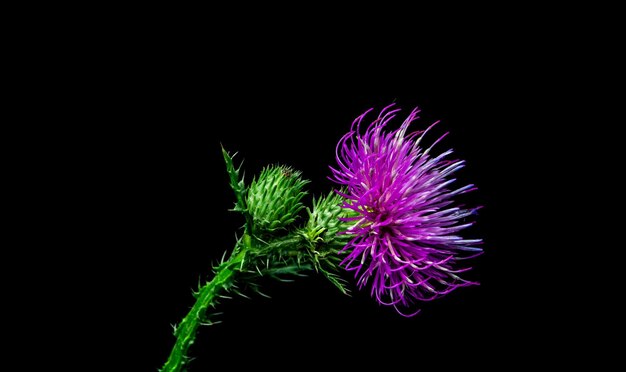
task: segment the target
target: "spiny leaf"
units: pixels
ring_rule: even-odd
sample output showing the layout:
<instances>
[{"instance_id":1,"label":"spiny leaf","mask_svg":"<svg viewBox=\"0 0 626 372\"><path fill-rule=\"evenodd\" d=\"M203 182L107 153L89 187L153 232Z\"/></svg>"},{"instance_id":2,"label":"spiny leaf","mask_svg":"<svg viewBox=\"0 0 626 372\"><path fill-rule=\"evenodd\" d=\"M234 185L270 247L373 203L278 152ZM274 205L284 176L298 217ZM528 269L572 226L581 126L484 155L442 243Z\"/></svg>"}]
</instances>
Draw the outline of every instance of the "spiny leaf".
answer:
<instances>
[{"instance_id":1,"label":"spiny leaf","mask_svg":"<svg viewBox=\"0 0 626 372\"><path fill-rule=\"evenodd\" d=\"M230 181L230 185L234 192L236 197L235 207L233 210L244 214L246 221L246 229L251 233L253 228L252 219L247 208L246 201L246 195L247 191L243 179L240 180L239 172L241 168L241 164L238 169L234 167L233 158L236 154L236 153L232 156L221 146L222 152L226 164L226 168Z\"/></svg>"},{"instance_id":2,"label":"spiny leaf","mask_svg":"<svg viewBox=\"0 0 626 372\"><path fill-rule=\"evenodd\" d=\"M222 147L222 152L226 165L226 169L229 176L230 182L231 187L235 193L237 201L235 208L244 211L246 210L244 201L245 199L245 187L242 179L240 182L239 175L239 171L241 167L235 168L233 161L233 159L236 153L232 156Z\"/></svg>"}]
</instances>

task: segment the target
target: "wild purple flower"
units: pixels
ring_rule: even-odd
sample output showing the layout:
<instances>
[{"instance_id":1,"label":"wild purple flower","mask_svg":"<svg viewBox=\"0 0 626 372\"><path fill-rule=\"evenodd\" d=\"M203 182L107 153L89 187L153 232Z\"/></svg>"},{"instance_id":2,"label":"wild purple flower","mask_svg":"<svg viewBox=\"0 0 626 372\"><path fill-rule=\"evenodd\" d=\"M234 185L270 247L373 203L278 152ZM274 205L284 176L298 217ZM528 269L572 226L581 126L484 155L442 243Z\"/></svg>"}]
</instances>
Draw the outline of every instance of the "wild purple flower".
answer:
<instances>
[{"instance_id":1,"label":"wild purple flower","mask_svg":"<svg viewBox=\"0 0 626 372\"><path fill-rule=\"evenodd\" d=\"M455 234L473 224L465 220L479 208L467 209L455 203L456 196L476 189L472 184L458 188L450 187L455 180L448 177L465 165L463 160L446 160L453 150L446 151L436 156L430 154L432 147L449 133L443 135L427 148L422 147L421 143L425 135L438 121L423 131L407 132L409 125L418 118L419 109L415 108L399 128L392 131L385 131L387 125L399 110L391 105L383 109L362 136L360 132L361 122L372 109L355 119L350 130L337 144L337 169L332 168L333 180L344 187L338 193L345 198L343 207L353 210L355 217L345 218L355 224L344 233L353 237L343 250L347 255L341 264L348 270L354 270L360 289L371 280L371 295L381 304L392 305L401 313L398 307L407 307L418 301L429 301L442 296L457 288L477 283L460 278L457 274L469 270L469 267L457 267L460 260L478 256L483 250L474 246L482 243L481 239L465 239Z\"/></svg>"}]
</instances>

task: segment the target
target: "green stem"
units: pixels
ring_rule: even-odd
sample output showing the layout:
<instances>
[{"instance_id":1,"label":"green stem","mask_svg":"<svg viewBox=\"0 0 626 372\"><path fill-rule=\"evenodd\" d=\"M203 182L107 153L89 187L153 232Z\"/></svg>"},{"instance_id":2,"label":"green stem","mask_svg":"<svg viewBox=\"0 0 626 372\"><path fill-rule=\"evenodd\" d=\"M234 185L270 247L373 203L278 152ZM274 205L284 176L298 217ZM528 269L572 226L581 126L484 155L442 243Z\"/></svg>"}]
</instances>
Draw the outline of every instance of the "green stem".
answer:
<instances>
[{"instance_id":1,"label":"green stem","mask_svg":"<svg viewBox=\"0 0 626 372\"><path fill-rule=\"evenodd\" d=\"M205 320L208 307L215 304L215 300L218 295L232 284L239 265L245 256L245 248L243 251L223 264L219 266L214 278L199 289L196 302L192 308L175 330L174 334L176 338L176 342L167 361L161 370L163 372L178 372L183 370L187 361L187 353L189 348L194 342L198 328Z\"/></svg>"},{"instance_id":2,"label":"green stem","mask_svg":"<svg viewBox=\"0 0 626 372\"><path fill-rule=\"evenodd\" d=\"M179 372L185 370L189 360L187 356L189 348L194 342L198 328L207 320L207 310L209 306L215 306L217 297L223 292L233 287L237 275L241 273L248 273L236 280L242 280L250 284L257 271L260 276L268 275L275 278L279 278L285 275L299 275L300 271L310 270L314 267L307 263L302 263L295 259L298 255L298 249L302 244L302 237L296 234L278 238L266 243L258 241L246 233L237 243L230 258L217 267L215 275L212 280L201 287L196 295L196 302L175 330L174 334L176 341L168 359L160 372ZM273 255L280 252L286 260L279 260L280 254L277 256Z\"/></svg>"}]
</instances>

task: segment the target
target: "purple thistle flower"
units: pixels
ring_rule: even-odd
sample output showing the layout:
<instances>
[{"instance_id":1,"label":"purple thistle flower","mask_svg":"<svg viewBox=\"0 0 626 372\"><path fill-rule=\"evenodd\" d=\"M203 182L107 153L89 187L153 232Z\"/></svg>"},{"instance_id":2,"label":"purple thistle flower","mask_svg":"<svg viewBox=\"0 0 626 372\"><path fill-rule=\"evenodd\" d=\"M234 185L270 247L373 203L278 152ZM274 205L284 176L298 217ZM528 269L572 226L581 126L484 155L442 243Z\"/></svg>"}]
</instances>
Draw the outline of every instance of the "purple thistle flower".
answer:
<instances>
[{"instance_id":1,"label":"purple thistle flower","mask_svg":"<svg viewBox=\"0 0 626 372\"><path fill-rule=\"evenodd\" d=\"M417 301L429 301L442 296L457 288L477 284L460 278L457 274L469 270L469 267L457 267L460 260L475 257L483 251L475 246L482 243L481 239L465 239L455 234L473 224L465 219L474 214L478 208L466 209L455 203L454 197L476 189L472 184L455 189L449 187L455 180L448 177L465 165L463 160L446 160L452 149L433 157L429 151L449 133L445 133L428 148L421 147L422 138L438 121L423 131L406 134L409 124L418 118L419 109L415 108L397 131L385 132L385 128L399 110L392 104L381 111L377 119L370 124L364 135L359 134L361 122L372 109L355 119L350 130L337 144L338 169L331 168L334 181L345 187L338 193L345 198L343 207L353 210L355 216L343 219L355 224L343 234L354 236L342 250L348 254L341 264L348 270L355 270L355 277L360 275L357 284L360 289L371 279L371 295L381 304L394 306L402 315L411 316L417 314L404 315L398 306L407 307Z\"/></svg>"}]
</instances>

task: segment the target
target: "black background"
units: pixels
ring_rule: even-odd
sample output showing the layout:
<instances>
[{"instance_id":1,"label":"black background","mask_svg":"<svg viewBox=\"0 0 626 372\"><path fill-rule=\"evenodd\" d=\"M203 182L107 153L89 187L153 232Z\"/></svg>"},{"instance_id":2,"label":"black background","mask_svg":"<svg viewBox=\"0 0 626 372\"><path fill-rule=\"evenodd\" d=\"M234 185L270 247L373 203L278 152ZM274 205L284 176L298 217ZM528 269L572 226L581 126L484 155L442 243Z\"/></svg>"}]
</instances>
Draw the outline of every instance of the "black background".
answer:
<instances>
[{"instance_id":1,"label":"black background","mask_svg":"<svg viewBox=\"0 0 626 372\"><path fill-rule=\"evenodd\" d=\"M5 105L15 112L5 125L18 133L3 138L11 146L6 161L19 170L6 183L17 183L21 193L5 195L19 207L6 229L17 234L16 250L7 244L7 292L18 290L16 301L6 301L6 308L27 317L7 319L23 338L12 343L27 354L18 370L39 362L56 369L154 371L164 363L174 342L171 325L180 321L194 302L191 292L210 277L210 266L232 247L242 219L228 210L233 203L220 151L220 143L243 159L247 180L267 164L279 162L301 169L313 196L331 189L328 166L334 163L335 143L363 111L397 102L405 114L420 105L423 119L412 126L417 129L441 118L432 135L451 132L437 147L441 152L451 147L468 166L458 173L459 184L475 183L479 189L463 199L469 205L484 205L469 235L484 238L484 255L474 260L474 270L467 275L482 283L423 306L420 315L407 320L353 288L353 297L344 296L316 275L290 283L263 283L272 300L258 297L225 301L221 325L200 329L191 371L265 367L282 370L336 366L358 368L382 365L386 369L537 367L552 362L603 360L592 352L612 339L586 332L617 334L617 322L605 316L619 307L603 305L604 293L620 270L608 270L620 245L598 242L621 231L608 227L611 215L584 212L587 207L608 206L618 213L614 164L600 149L621 149L606 144L619 120L605 117L616 101L610 88L619 85L610 68L615 62L614 23L589 9L532 7L486 8L473 3L466 9L448 7L442 12L375 6L293 9L261 3L255 9L236 2L234 10L215 8L193 13L158 7L62 12L66 19L45 11L11 30L10 42L18 47L7 53L7 76L17 84L8 87Z\"/></svg>"},{"instance_id":2,"label":"black background","mask_svg":"<svg viewBox=\"0 0 626 372\"><path fill-rule=\"evenodd\" d=\"M95 306L124 327L103 327L114 341L110 348L141 370L154 370L164 363L174 342L171 325L179 322L193 304L192 290L211 277L211 266L232 247L243 220L228 209L234 204L220 152L220 144L242 159L247 181L267 164L279 163L293 166L312 182L309 189L312 196L332 189L328 166L333 164L336 141L348 130L354 118L373 106L377 111L395 101L403 110L395 122L397 126L415 105L422 109L421 119L412 125L417 129L441 119L434 133L451 133L438 147L440 152L452 147L457 157L467 160L467 167L458 173L459 183L475 183L479 189L463 199L467 204L484 206L470 235L483 238L485 254L474 260L474 270L467 275L482 285L461 289L440 300L423 305L420 315L407 319L352 287L352 297L344 296L321 277L313 275L290 283L264 282L264 292L272 297L233 298L220 306L222 324L201 329L191 351L193 371L208 370L223 363L239 367L269 366L281 370L325 366L368 367L373 357L403 367L442 363L479 367L495 363L494 352L510 361L531 363L549 350L547 346L556 335L557 320L536 280L545 263L528 253L538 245L526 232L543 224L535 195L553 192L531 180L544 171L533 151L543 136L528 136L529 126L539 125L538 114L528 111L544 105L538 87L534 96L519 92L534 87L533 73L507 65L508 55L477 53L473 59L438 61L426 52L404 57L373 53L339 58L322 50L301 50L276 58L217 55L171 45L162 54L157 47L147 53L134 43L129 51L101 61L97 79L87 79L84 86L103 88L95 95L84 98L91 125L81 145L98 156L88 162L86 211L95 218L82 221L89 245L97 247L84 271L105 268L96 275L102 297ZM530 335L536 338L532 344L523 341Z\"/></svg>"}]
</instances>

